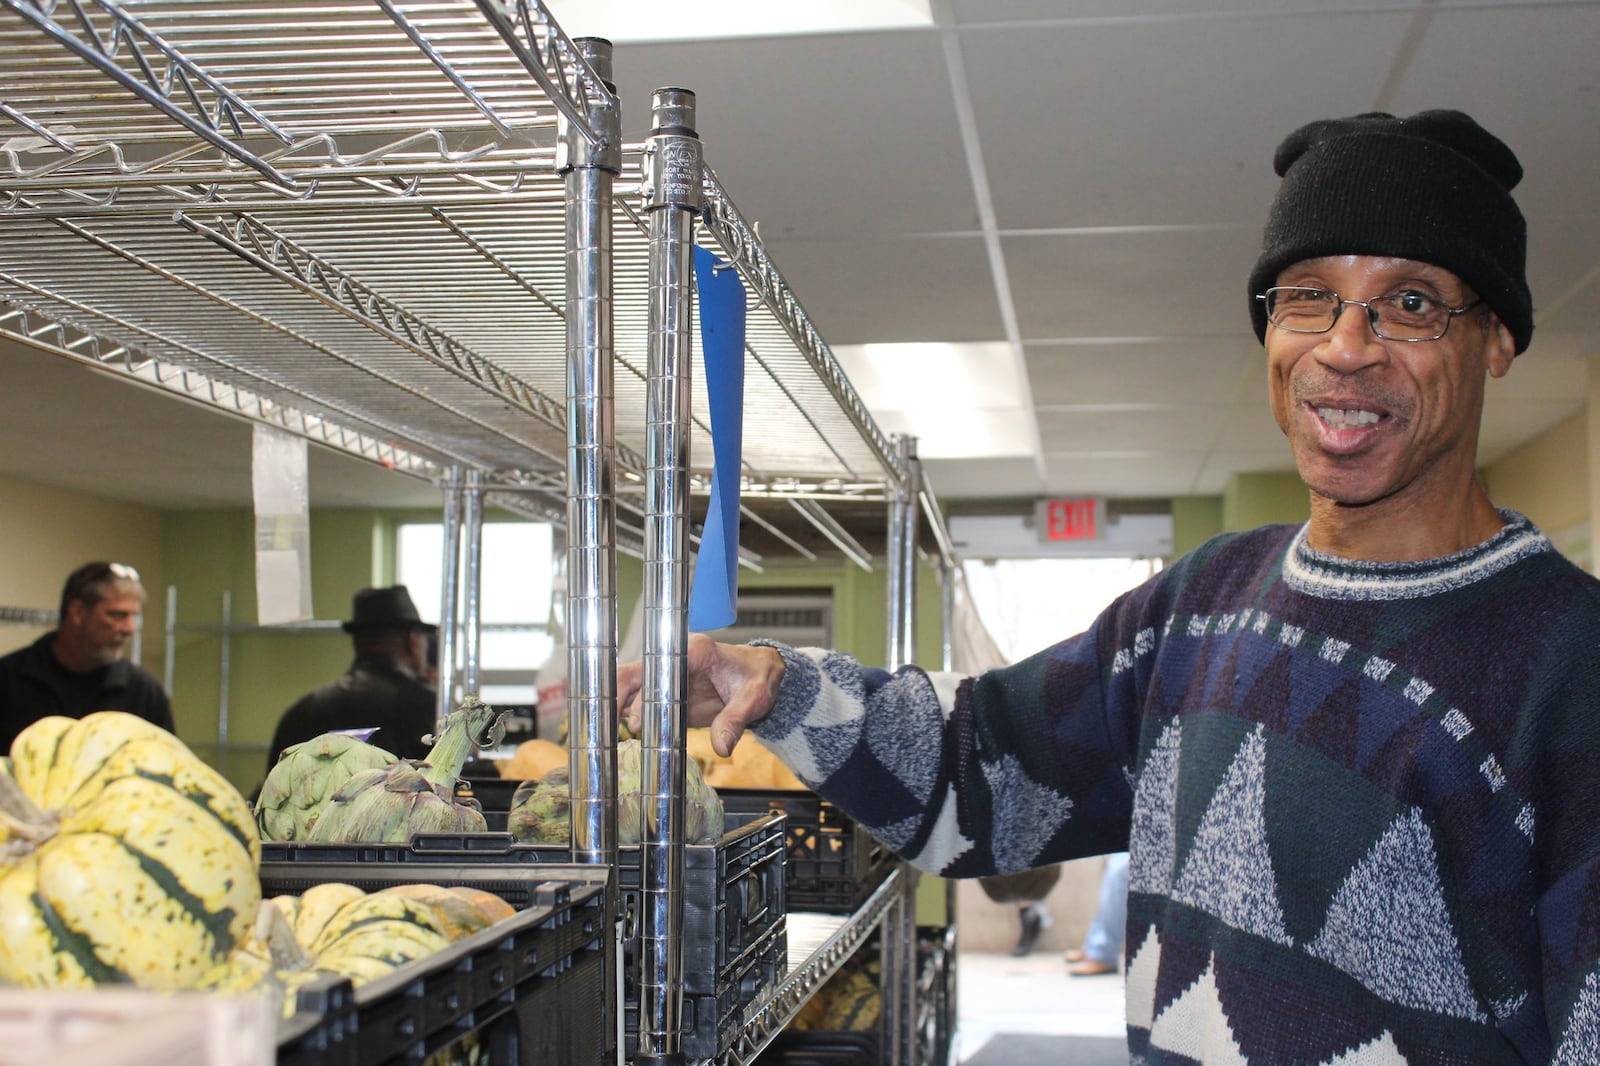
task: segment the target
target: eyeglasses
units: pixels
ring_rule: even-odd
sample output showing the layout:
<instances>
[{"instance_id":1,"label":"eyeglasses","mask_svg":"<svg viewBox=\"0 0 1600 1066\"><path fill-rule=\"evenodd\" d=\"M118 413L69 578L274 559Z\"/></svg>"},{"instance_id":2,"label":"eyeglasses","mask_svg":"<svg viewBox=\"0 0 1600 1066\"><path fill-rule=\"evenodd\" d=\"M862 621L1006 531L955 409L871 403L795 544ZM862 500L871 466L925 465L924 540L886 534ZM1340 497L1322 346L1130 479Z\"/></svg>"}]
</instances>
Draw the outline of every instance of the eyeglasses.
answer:
<instances>
[{"instance_id":1,"label":"eyeglasses","mask_svg":"<svg viewBox=\"0 0 1600 1066\"><path fill-rule=\"evenodd\" d=\"M1275 327L1291 332L1315 334L1331 331L1346 304L1364 308L1373 333L1381 339L1406 342L1431 341L1444 336L1454 318L1478 306L1481 299L1459 308L1450 307L1440 298L1420 290L1407 290L1367 301L1349 300L1330 290L1299 286L1277 286L1255 297L1266 305L1267 318Z\"/></svg>"},{"instance_id":2,"label":"eyeglasses","mask_svg":"<svg viewBox=\"0 0 1600 1066\"><path fill-rule=\"evenodd\" d=\"M69 575L64 588L63 600L81 599L87 590L109 580L118 580L140 582L140 575L136 569L128 565L112 562L96 562L83 565Z\"/></svg>"},{"instance_id":3,"label":"eyeglasses","mask_svg":"<svg viewBox=\"0 0 1600 1066\"><path fill-rule=\"evenodd\" d=\"M67 618L68 606L72 601L81 601L92 607L109 593L109 582L116 580L141 583L138 571L133 567L113 562L91 562L81 566L71 573L64 584L60 605L60 614L63 621Z\"/></svg>"}]
</instances>

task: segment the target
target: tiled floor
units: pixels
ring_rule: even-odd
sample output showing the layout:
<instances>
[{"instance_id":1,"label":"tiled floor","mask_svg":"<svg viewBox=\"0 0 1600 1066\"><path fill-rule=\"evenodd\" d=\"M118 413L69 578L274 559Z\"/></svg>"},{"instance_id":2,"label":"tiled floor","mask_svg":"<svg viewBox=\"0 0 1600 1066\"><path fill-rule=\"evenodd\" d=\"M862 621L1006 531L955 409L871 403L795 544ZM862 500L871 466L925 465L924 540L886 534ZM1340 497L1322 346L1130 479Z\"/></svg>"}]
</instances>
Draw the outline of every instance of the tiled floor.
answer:
<instances>
[{"instance_id":1,"label":"tiled floor","mask_svg":"<svg viewBox=\"0 0 1600 1066\"><path fill-rule=\"evenodd\" d=\"M990 954L963 953L958 956L957 985L957 1062L964 1062L976 1054L990 1038L999 1033L1063 1034L1114 1037L1124 1035L1124 984L1121 974L1077 978L1066 974L1066 965L1058 952L1037 952L1024 958Z\"/></svg>"}]
</instances>

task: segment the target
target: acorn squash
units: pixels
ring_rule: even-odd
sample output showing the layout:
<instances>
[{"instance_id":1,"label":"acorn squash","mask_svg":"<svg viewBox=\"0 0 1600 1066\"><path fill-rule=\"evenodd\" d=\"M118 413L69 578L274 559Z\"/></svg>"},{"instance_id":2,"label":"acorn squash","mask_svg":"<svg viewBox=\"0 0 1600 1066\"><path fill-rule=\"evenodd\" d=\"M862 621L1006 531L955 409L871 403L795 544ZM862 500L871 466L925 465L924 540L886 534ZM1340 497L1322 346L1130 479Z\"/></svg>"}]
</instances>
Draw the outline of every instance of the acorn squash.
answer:
<instances>
[{"instance_id":1,"label":"acorn squash","mask_svg":"<svg viewBox=\"0 0 1600 1066\"><path fill-rule=\"evenodd\" d=\"M192 987L246 937L261 905L258 871L260 848L251 808L235 788L168 732L131 714L107 710L76 720L52 715L30 724L16 739L11 750L11 775L0 776L0 979L32 987L74 987L126 983L162 990Z\"/></svg>"}]
</instances>

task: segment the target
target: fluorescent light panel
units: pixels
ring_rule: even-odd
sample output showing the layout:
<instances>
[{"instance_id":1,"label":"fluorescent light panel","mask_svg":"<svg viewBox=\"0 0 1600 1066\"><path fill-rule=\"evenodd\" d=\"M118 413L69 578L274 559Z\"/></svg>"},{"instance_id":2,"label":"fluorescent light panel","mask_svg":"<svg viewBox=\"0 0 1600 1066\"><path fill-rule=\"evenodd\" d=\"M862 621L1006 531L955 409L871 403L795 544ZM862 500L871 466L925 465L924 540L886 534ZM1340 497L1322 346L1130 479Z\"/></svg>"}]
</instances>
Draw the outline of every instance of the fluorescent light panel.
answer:
<instances>
[{"instance_id":1,"label":"fluorescent light panel","mask_svg":"<svg viewBox=\"0 0 1600 1066\"><path fill-rule=\"evenodd\" d=\"M1010 345L1003 342L974 343L907 343L833 347L833 352L870 411L886 432L916 436L918 456L925 459L1031 456L1036 438L1032 412L1024 401L1024 378Z\"/></svg>"},{"instance_id":2,"label":"fluorescent light panel","mask_svg":"<svg viewBox=\"0 0 1600 1066\"><path fill-rule=\"evenodd\" d=\"M689 0L671 4L642 0L546 0L545 6L568 36L598 36L618 43L648 41L810 34L933 25L928 0L804 0L784 3L759 0Z\"/></svg>"}]
</instances>

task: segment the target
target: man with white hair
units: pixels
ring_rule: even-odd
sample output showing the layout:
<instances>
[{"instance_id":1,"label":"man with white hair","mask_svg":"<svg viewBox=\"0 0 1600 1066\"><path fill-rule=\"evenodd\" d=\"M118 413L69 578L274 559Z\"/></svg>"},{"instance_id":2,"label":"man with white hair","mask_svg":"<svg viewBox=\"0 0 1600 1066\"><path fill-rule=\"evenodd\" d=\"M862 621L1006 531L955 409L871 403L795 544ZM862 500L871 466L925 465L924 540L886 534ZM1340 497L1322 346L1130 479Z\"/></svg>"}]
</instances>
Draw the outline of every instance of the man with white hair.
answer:
<instances>
[{"instance_id":1,"label":"man with white hair","mask_svg":"<svg viewBox=\"0 0 1600 1066\"><path fill-rule=\"evenodd\" d=\"M155 676L125 658L125 649L138 627L146 595L136 570L120 563L97 561L78 567L65 581L60 602L58 627L26 647L0 658L0 752L7 751L18 733L35 720L53 714L79 719L98 710L118 710L132 713L170 731L174 728L169 698Z\"/></svg>"}]
</instances>

